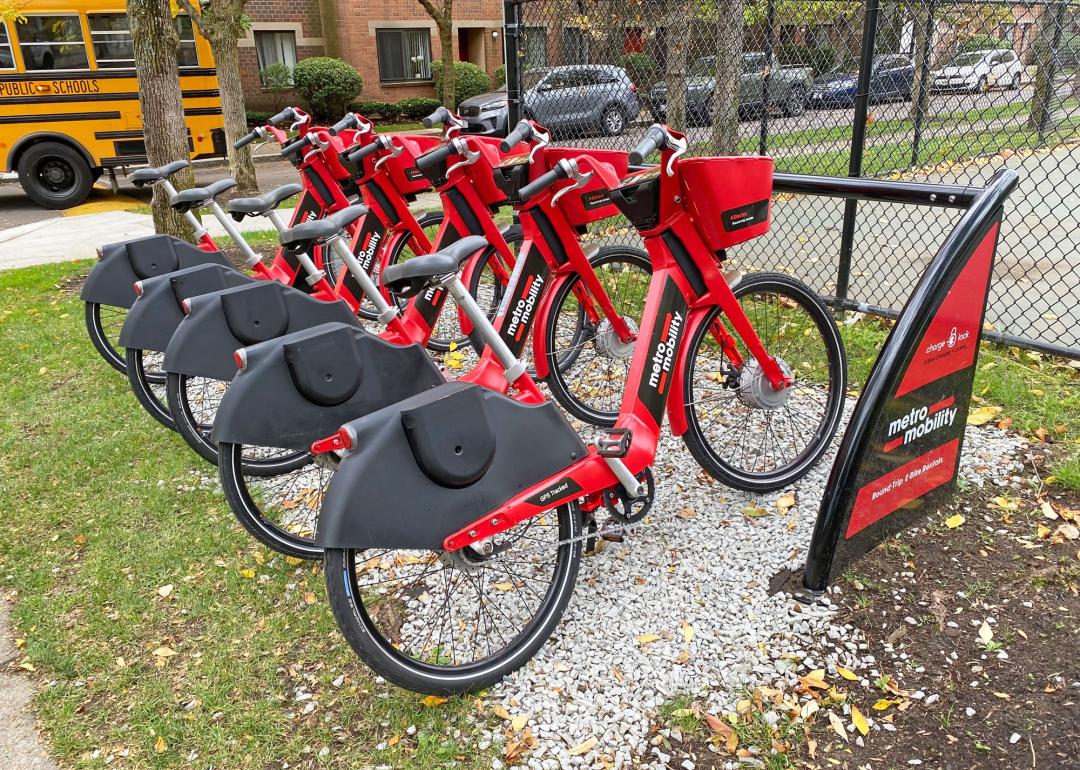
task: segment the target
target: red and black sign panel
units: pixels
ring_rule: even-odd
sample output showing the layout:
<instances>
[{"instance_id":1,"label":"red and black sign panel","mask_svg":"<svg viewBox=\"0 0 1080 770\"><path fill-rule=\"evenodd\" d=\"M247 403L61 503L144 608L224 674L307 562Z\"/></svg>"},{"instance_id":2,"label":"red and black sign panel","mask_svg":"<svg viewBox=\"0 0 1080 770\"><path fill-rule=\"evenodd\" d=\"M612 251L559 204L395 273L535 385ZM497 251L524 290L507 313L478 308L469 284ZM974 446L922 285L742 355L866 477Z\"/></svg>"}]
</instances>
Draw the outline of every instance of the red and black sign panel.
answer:
<instances>
[{"instance_id":1,"label":"red and black sign panel","mask_svg":"<svg viewBox=\"0 0 1080 770\"><path fill-rule=\"evenodd\" d=\"M999 214L976 240L949 286L940 286L919 296L933 299L925 304L912 299L882 351L870 380L883 374L888 380L872 393L869 384L862 398L876 399L876 403L859 404L849 430L862 434L853 440L845 437L830 483L836 482L841 464L849 473L838 480L842 489L826 492L807 563L806 585L819 589L850 561L873 548L879 542L929 514L952 489L957 474L976 365L979 341L1000 226ZM859 410L870 416L856 426Z\"/></svg>"}]
</instances>

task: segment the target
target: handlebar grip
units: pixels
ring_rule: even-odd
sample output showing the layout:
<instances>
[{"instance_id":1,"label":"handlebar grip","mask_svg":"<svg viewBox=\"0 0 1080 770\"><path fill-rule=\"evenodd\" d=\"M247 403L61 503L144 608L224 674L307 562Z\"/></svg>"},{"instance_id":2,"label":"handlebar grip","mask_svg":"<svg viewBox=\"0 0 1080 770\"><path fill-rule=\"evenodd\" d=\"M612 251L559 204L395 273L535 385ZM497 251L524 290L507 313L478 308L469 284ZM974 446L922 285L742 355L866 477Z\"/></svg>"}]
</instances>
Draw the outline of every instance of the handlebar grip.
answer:
<instances>
[{"instance_id":1,"label":"handlebar grip","mask_svg":"<svg viewBox=\"0 0 1080 770\"><path fill-rule=\"evenodd\" d=\"M308 143L308 135L304 135L282 146L280 153L283 157L289 157L299 151L304 145Z\"/></svg>"},{"instance_id":2,"label":"handlebar grip","mask_svg":"<svg viewBox=\"0 0 1080 770\"><path fill-rule=\"evenodd\" d=\"M252 131L235 142L234 143L234 149L238 150L250 144L260 136L256 131Z\"/></svg>"},{"instance_id":3,"label":"handlebar grip","mask_svg":"<svg viewBox=\"0 0 1080 770\"><path fill-rule=\"evenodd\" d=\"M664 146L667 138L665 131L659 124L654 124L647 131L645 136L629 154L628 160L631 165L642 165L652 153Z\"/></svg>"},{"instance_id":4,"label":"handlebar grip","mask_svg":"<svg viewBox=\"0 0 1080 770\"><path fill-rule=\"evenodd\" d=\"M346 154L346 159L353 163L358 163L375 152L379 149L379 143L375 140L366 145L351 151Z\"/></svg>"},{"instance_id":5,"label":"handlebar grip","mask_svg":"<svg viewBox=\"0 0 1080 770\"><path fill-rule=\"evenodd\" d=\"M347 113L343 118L331 126L328 131L330 135L335 136L342 131L349 129L354 129L359 127L358 121L356 117L353 113Z\"/></svg>"},{"instance_id":6,"label":"handlebar grip","mask_svg":"<svg viewBox=\"0 0 1080 770\"><path fill-rule=\"evenodd\" d=\"M286 107L285 109L270 118L267 122L267 124L275 127L283 123L296 120L296 115L292 107Z\"/></svg>"},{"instance_id":7,"label":"handlebar grip","mask_svg":"<svg viewBox=\"0 0 1080 770\"><path fill-rule=\"evenodd\" d=\"M508 152L520 143L532 136L532 127L528 120L521 120L509 134L499 143L499 148L503 153Z\"/></svg>"},{"instance_id":8,"label":"handlebar grip","mask_svg":"<svg viewBox=\"0 0 1080 770\"><path fill-rule=\"evenodd\" d=\"M446 107L439 107L436 111L422 120L422 125L426 128L431 128L438 124L444 124L450 121L451 114Z\"/></svg>"},{"instance_id":9,"label":"handlebar grip","mask_svg":"<svg viewBox=\"0 0 1080 770\"><path fill-rule=\"evenodd\" d=\"M446 160L454 151L453 147L451 143L446 143L418 157L415 165L423 172L427 172Z\"/></svg>"},{"instance_id":10,"label":"handlebar grip","mask_svg":"<svg viewBox=\"0 0 1080 770\"><path fill-rule=\"evenodd\" d=\"M521 200L526 201L548 188L561 179L567 178L567 172L561 163L532 182L520 188L518 194Z\"/></svg>"}]
</instances>

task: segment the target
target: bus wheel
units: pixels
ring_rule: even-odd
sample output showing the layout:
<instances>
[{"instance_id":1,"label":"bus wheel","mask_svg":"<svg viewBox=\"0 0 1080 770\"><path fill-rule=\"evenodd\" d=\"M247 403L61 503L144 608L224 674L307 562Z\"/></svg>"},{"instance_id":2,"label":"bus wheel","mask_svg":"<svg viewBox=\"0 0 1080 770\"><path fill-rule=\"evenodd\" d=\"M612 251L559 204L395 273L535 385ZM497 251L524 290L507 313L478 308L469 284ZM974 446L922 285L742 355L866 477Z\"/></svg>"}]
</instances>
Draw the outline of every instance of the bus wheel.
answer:
<instances>
[{"instance_id":1,"label":"bus wheel","mask_svg":"<svg viewBox=\"0 0 1080 770\"><path fill-rule=\"evenodd\" d=\"M72 207L84 201L92 189L93 175L89 166L79 152L67 145L55 142L41 142L33 145L21 154L18 164L18 173L21 186L28 196L40 205L55 209L64 209Z\"/></svg>"}]
</instances>

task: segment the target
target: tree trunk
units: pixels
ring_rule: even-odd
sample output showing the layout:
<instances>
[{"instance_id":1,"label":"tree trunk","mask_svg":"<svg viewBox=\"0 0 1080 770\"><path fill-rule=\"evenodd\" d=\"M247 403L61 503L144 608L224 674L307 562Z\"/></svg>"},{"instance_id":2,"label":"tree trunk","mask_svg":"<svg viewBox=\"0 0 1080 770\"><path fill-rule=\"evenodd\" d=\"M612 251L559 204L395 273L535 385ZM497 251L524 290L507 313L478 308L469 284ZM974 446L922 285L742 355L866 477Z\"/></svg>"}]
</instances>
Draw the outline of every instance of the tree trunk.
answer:
<instances>
[{"instance_id":1,"label":"tree trunk","mask_svg":"<svg viewBox=\"0 0 1080 770\"><path fill-rule=\"evenodd\" d=\"M452 112L456 112L456 73L454 67L453 38L452 20L449 11L444 11L441 19L437 21L441 49L442 71L442 105Z\"/></svg>"},{"instance_id":2,"label":"tree trunk","mask_svg":"<svg viewBox=\"0 0 1080 770\"><path fill-rule=\"evenodd\" d=\"M718 0L715 23L716 67L715 84L711 109L712 124L710 134L709 153L716 155L737 155L740 93L740 83L742 74L743 10L742 0Z\"/></svg>"},{"instance_id":3,"label":"tree trunk","mask_svg":"<svg viewBox=\"0 0 1080 770\"><path fill-rule=\"evenodd\" d=\"M1036 68L1033 93L1030 103L1029 127L1041 134L1047 133L1051 127L1054 97L1053 66L1055 29L1056 25L1054 8L1046 4L1039 19L1039 33L1034 45L1034 61Z\"/></svg>"},{"instance_id":4,"label":"tree trunk","mask_svg":"<svg viewBox=\"0 0 1080 770\"><path fill-rule=\"evenodd\" d=\"M220 91L230 175L237 183L236 196L250 196L258 193L258 183L249 145L238 150L233 147L233 143L248 133L245 102L240 70L237 38L231 35L218 33L208 37L215 60Z\"/></svg>"},{"instance_id":5,"label":"tree trunk","mask_svg":"<svg viewBox=\"0 0 1080 770\"><path fill-rule=\"evenodd\" d=\"M664 41L667 47L665 62L665 81L667 105L665 111L667 125L677 131L685 130L687 123L686 118L687 64L691 21L694 5L683 0L667 0L664 22Z\"/></svg>"},{"instance_id":6,"label":"tree trunk","mask_svg":"<svg viewBox=\"0 0 1080 770\"><path fill-rule=\"evenodd\" d=\"M154 167L189 157L186 125L183 119L183 109L177 62L178 38L169 5L158 0L128 0L127 4L139 90L139 97L148 163ZM191 240L193 233L186 220L169 206L167 197L159 184L153 187L152 210L155 230L160 233ZM179 189L193 187L195 177L189 168L173 176L171 181Z\"/></svg>"},{"instance_id":7,"label":"tree trunk","mask_svg":"<svg viewBox=\"0 0 1080 770\"><path fill-rule=\"evenodd\" d=\"M914 72L912 90L912 103L910 113L913 120L925 119L930 103L931 58L932 40L929 39L928 26L931 22L929 5L924 2L915 2L912 21L913 28L914 62Z\"/></svg>"}]
</instances>

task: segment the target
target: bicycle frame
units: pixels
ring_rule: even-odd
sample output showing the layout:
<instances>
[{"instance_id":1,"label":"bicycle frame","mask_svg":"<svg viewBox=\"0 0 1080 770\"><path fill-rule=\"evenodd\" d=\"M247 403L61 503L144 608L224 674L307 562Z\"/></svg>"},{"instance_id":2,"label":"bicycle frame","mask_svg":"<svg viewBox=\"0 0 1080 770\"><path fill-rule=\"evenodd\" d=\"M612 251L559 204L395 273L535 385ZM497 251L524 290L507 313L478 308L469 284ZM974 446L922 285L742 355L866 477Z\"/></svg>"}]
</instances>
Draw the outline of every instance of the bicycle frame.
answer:
<instances>
[{"instance_id":1,"label":"bicycle frame","mask_svg":"<svg viewBox=\"0 0 1080 770\"><path fill-rule=\"evenodd\" d=\"M676 152L664 147L659 165L627 176L619 186L624 188L659 178L659 217L654 227L640 230L653 266L639 337L649 343L636 345L618 420L608 436L620 436L621 442L599 439L585 457L556 475L531 486L506 503L445 538L443 545L448 550L455 550L504 531L563 502L586 497L586 509L598 508L603 491L620 485L634 498L643 492L637 476L653 463L665 410L670 414L672 434L681 435L687 430L684 395L679 386L685 370L688 342L714 307L720 307L735 333L762 367L764 375L774 387L786 387L792 383L768 353L721 272L718 258L704 243L684 205ZM731 332L718 319L711 332L727 353L737 353ZM607 447L608 443L622 444L615 452Z\"/></svg>"}]
</instances>

